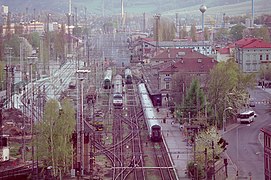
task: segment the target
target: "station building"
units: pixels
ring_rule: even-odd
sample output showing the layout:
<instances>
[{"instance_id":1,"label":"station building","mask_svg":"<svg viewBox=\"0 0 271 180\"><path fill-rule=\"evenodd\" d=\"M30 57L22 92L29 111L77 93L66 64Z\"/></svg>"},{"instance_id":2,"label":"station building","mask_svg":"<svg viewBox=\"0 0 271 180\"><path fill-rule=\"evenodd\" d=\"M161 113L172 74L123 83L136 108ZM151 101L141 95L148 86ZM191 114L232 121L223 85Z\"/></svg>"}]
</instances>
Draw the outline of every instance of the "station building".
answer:
<instances>
[{"instance_id":1,"label":"station building","mask_svg":"<svg viewBox=\"0 0 271 180\"><path fill-rule=\"evenodd\" d=\"M261 129L261 130L264 134L264 168L265 180L270 180L271 178L271 126L269 125L270 126L266 126Z\"/></svg>"}]
</instances>

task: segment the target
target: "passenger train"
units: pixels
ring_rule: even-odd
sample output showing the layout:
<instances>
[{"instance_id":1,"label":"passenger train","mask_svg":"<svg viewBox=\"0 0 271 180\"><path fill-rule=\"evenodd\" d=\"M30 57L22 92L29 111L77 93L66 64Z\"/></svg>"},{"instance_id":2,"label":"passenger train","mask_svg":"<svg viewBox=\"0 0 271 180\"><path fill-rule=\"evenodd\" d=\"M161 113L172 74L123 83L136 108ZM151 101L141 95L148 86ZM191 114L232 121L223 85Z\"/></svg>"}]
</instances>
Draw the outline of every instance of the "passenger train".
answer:
<instances>
[{"instance_id":1,"label":"passenger train","mask_svg":"<svg viewBox=\"0 0 271 180\"><path fill-rule=\"evenodd\" d=\"M128 84L132 84L132 73L131 69L127 68L126 70L125 68L125 83Z\"/></svg>"},{"instance_id":2,"label":"passenger train","mask_svg":"<svg viewBox=\"0 0 271 180\"><path fill-rule=\"evenodd\" d=\"M149 138L153 141L160 141L162 140L162 136L160 122L158 118L157 119L156 111L148 94L148 92L144 83L140 83L138 86L139 93L140 99L142 106L144 115L148 130L148 134Z\"/></svg>"},{"instance_id":3,"label":"passenger train","mask_svg":"<svg viewBox=\"0 0 271 180\"><path fill-rule=\"evenodd\" d=\"M112 71L110 68L106 70L104 74L104 76L103 85L104 89L110 89L111 88L112 78Z\"/></svg>"},{"instance_id":4,"label":"passenger train","mask_svg":"<svg viewBox=\"0 0 271 180\"><path fill-rule=\"evenodd\" d=\"M122 76L120 75L116 75L114 80L113 89L114 87L113 94L113 102L114 108L122 108L123 106L123 89L122 91L123 87Z\"/></svg>"}]
</instances>

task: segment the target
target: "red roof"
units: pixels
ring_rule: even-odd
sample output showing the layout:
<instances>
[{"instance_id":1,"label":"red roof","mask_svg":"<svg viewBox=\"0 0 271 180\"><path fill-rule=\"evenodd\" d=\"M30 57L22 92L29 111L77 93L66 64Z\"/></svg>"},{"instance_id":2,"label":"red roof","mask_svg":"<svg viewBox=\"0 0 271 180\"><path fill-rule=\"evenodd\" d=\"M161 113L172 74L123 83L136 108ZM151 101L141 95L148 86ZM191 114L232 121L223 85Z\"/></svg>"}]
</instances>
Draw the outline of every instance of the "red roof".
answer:
<instances>
[{"instance_id":1,"label":"red roof","mask_svg":"<svg viewBox=\"0 0 271 180\"><path fill-rule=\"evenodd\" d=\"M241 47L250 43L256 40L256 38L243 38L243 39L236 41L235 44L236 46Z\"/></svg>"},{"instance_id":2,"label":"red roof","mask_svg":"<svg viewBox=\"0 0 271 180\"><path fill-rule=\"evenodd\" d=\"M203 72L208 73L218 62L215 60L211 58L207 57L203 58L183 58L179 60L173 64L167 67L160 71L161 72Z\"/></svg>"},{"instance_id":3,"label":"red roof","mask_svg":"<svg viewBox=\"0 0 271 180\"><path fill-rule=\"evenodd\" d=\"M271 48L271 44L266 42L262 40L257 40L253 42L242 47L245 48Z\"/></svg>"},{"instance_id":4,"label":"red roof","mask_svg":"<svg viewBox=\"0 0 271 180\"><path fill-rule=\"evenodd\" d=\"M231 48L235 48L235 45L234 44L230 44L226 47Z\"/></svg>"},{"instance_id":5,"label":"red roof","mask_svg":"<svg viewBox=\"0 0 271 180\"><path fill-rule=\"evenodd\" d=\"M244 48L271 48L271 44L262 40L263 39L251 38L245 38L243 39L242 39L236 42L235 44L237 47Z\"/></svg>"},{"instance_id":6,"label":"red roof","mask_svg":"<svg viewBox=\"0 0 271 180\"><path fill-rule=\"evenodd\" d=\"M208 57L190 48L168 48L170 49L165 49L163 52L158 54L154 57L153 58L158 59L162 59L177 58L175 57L179 58L183 57L184 59L184 57L195 58L204 58Z\"/></svg>"},{"instance_id":7,"label":"red roof","mask_svg":"<svg viewBox=\"0 0 271 180\"><path fill-rule=\"evenodd\" d=\"M217 51L221 54L230 54L230 48L228 47L223 47L225 48L221 48Z\"/></svg>"}]
</instances>

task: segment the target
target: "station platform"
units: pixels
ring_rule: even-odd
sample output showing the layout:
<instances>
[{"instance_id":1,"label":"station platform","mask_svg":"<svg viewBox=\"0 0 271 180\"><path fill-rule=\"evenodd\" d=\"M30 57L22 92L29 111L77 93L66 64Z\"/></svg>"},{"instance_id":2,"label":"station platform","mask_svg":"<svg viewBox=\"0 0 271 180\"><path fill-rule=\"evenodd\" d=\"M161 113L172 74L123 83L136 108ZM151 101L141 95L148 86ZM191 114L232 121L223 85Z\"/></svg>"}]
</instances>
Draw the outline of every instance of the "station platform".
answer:
<instances>
[{"instance_id":1,"label":"station platform","mask_svg":"<svg viewBox=\"0 0 271 180\"><path fill-rule=\"evenodd\" d=\"M168 150L168 153L171 159L174 168L177 175L178 179L189 179L187 173L186 168L187 170L187 162L189 162L192 157L192 148L191 146L187 146L187 142L185 137L183 133L180 130L179 125L172 116L169 111L168 108L160 108L158 113L157 114L161 120L161 124L163 136L164 141L167 146ZM166 120L165 124L163 121L164 117Z\"/></svg>"}]
</instances>

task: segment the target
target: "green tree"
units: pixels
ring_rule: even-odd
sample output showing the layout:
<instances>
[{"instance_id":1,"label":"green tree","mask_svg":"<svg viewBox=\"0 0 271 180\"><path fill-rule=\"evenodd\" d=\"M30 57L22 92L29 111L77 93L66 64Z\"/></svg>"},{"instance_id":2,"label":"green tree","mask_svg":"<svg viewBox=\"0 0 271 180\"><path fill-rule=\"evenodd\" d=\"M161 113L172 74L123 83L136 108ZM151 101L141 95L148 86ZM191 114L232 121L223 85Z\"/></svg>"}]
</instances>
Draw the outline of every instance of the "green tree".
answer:
<instances>
[{"instance_id":1,"label":"green tree","mask_svg":"<svg viewBox=\"0 0 271 180\"><path fill-rule=\"evenodd\" d=\"M4 26L0 25L0 35L1 33L0 38L0 61L4 61L4 39L2 35L3 33L3 27Z\"/></svg>"},{"instance_id":2,"label":"green tree","mask_svg":"<svg viewBox=\"0 0 271 180\"><path fill-rule=\"evenodd\" d=\"M65 25L63 24L62 23L60 32L55 32L53 36L54 38L54 42L53 40L54 44L55 52L57 57L64 58L65 54L65 46L66 42L65 37Z\"/></svg>"},{"instance_id":3,"label":"green tree","mask_svg":"<svg viewBox=\"0 0 271 180\"><path fill-rule=\"evenodd\" d=\"M174 22L169 20L170 19L165 18L161 18L160 16L160 20L157 22L159 23L158 26L158 40L161 41L170 41L174 39L175 37L176 28L175 27ZM156 21L154 21L154 36L155 40L157 37L157 33L156 30L157 32L156 25Z\"/></svg>"},{"instance_id":4,"label":"green tree","mask_svg":"<svg viewBox=\"0 0 271 180\"><path fill-rule=\"evenodd\" d=\"M238 24L234 26L230 29L230 34L233 40L235 41L239 40L243 38L243 31L246 27L240 24Z\"/></svg>"},{"instance_id":5,"label":"green tree","mask_svg":"<svg viewBox=\"0 0 271 180\"><path fill-rule=\"evenodd\" d=\"M73 30L73 34L76 36L81 36L83 31L82 28L83 27L75 27Z\"/></svg>"},{"instance_id":6,"label":"green tree","mask_svg":"<svg viewBox=\"0 0 271 180\"><path fill-rule=\"evenodd\" d=\"M6 42L5 40L6 47L11 47L12 49L12 51L16 57L18 57L20 53L20 40L18 35L17 34L13 34L12 36L11 34L9 41L8 38Z\"/></svg>"},{"instance_id":7,"label":"green tree","mask_svg":"<svg viewBox=\"0 0 271 180\"><path fill-rule=\"evenodd\" d=\"M271 68L271 64L267 63L268 64L261 64L259 71L259 75L260 79L262 79L270 81L271 79L271 70L270 72Z\"/></svg>"},{"instance_id":8,"label":"green tree","mask_svg":"<svg viewBox=\"0 0 271 180\"><path fill-rule=\"evenodd\" d=\"M200 179L204 177L204 175L205 169L204 171L205 163L205 156L204 152L206 147L207 153L207 157L206 155L207 161L208 162L216 161L220 158L220 154L224 151L223 150L218 144L219 141L221 137L217 131L218 130L214 127L211 127L204 131L201 131L196 137L195 141L196 145L195 144L196 150L195 148L196 151L195 156L196 154L195 161L196 162L192 162L188 163L188 171L191 172L192 176L194 173L194 164L197 164L197 170L199 178ZM213 140L213 145L214 149L212 149L212 142ZM214 158L213 155L213 151L214 153Z\"/></svg>"},{"instance_id":9,"label":"green tree","mask_svg":"<svg viewBox=\"0 0 271 180\"><path fill-rule=\"evenodd\" d=\"M224 41L228 39L229 33L227 29L225 28L222 28L218 29L218 30L215 34L215 40L220 41Z\"/></svg>"},{"instance_id":10,"label":"green tree","mask_svg":"<svg viewBox=\"0 0 271 180\"><path fill-rule=\"evenodd\" d=\"M182 39L187 37L188 35L188 33L186 29L186 28L185 24L181 29L180 27L179 37Z\"/></svg>"},{"instance_id":11,"label":"green tree","mask_svg":"<svg viewBox=\"0 0 271 180\"><path fill-rule=\"evenodd\" d=\"M197 117L200 117L200 110L201 112L204 108L205 103L204 102L204 93L200 86L199 80L195 79L193 79L189 89L185 97L184 102L180 107L179 112L183 112L183 114L186 118L187 117L190 115L191 118Z\"/></svg>"},{"instance_id":12,"label":"green tree","mask_svg":"<svg viewBox=\"0 0 271 180\"><path fill-rule=\"evenodd\" d=\"M176 28L174 24L175 23L166 18L161 18L160 27L162 34L161 40L164 41L172 41L175 37Z\"/></svg>"},{"instance_id":13,"label":"green tree","mask_svg":"<svg viewBox=\"0 0 271 180\"><path fill-rule=\"evenodd\" d=\"M28 42L32 45L33 48L38 48L40 44L40 40L41 38L38 32L33 32L28 35L30 36L27 36L27 38Z\"/></svg>"},{"instance_id":14,"label":"green tree","mask_svg":"<svg viewBox=\"0 0 271 180\"><path fill-rule=\"evenodd\" d=\"M209 30L206 26L204 29L204 40L207 41L210 39Z\"/></svg>"},{"instance_id":15,"label":"green tree","mask_svg":"<svg viewBox=\"0 0 271 180\"><path fill-rule=\"evenodd\" d=\"M252 86L255 81L255 74L245 74L240 71L238 66L233 59L226 62L221 62L216 65L216 67L211 70L210 75L210 79L208 83L208 101L214 111L216 118L218 118L218 125L222 125L222 118L224 109L229 106L233 108L235 113L237 113L237 110L243 107L243 106L247 100L248 96L247 88Z\"/></svg>"},{"instance_id":16,"label":"green tree","mask_svg":"<svg viewBox=\"0 0 271 180\"><path fill-rule=\"evenodd\" d=\"M191 37L193 42L196 42L197 41L196 36L196 32L197 32L195 24L194 23L191 27L190 34Z\"/></svg>"},{"instance_id":17,"label":"green tree","mask_svg":"<svg viewBox=\"0 0 271 180\"><path fill-rule=\"evenodd\" d=\"M261 38L265 41L270 42L270 36L269 32L268 27L264 26L263 27L257 28L255 28L252 34L252 36L259 38Z\"/></svg>"},{"instance_id":18,"label":"green tree","mask_svg":"<svg viewBox=\"0 0 271 180\"><path fill-rule=\"evenodd\" d=\"M43 120L38 122L35 127L36 136L34 139L34 143L36 147L38 160L42 162L44 167L53 166L53 172L54 176L57 174L56 169L58 167L64 167L64 172L66 172L71 165L72 159L72 145L70 140L75 128L75 115L74 117L75 112L72 105L71 101L65 98L61 103L62 110L58 107L60 103L56 100L51 99L46 103L45 108L44 116Z\"/></svg>"},{"instance_id":19,"label":"green tree","mask_svg":"<svg viewBox=\"0 0 271 180\"><path fill-rule=\"evenodd\" d=\"M15 34L22 35L23 33L23 26L19 24L17 24L14 26L15 32Z\"/></svg>"}]
</instances>

